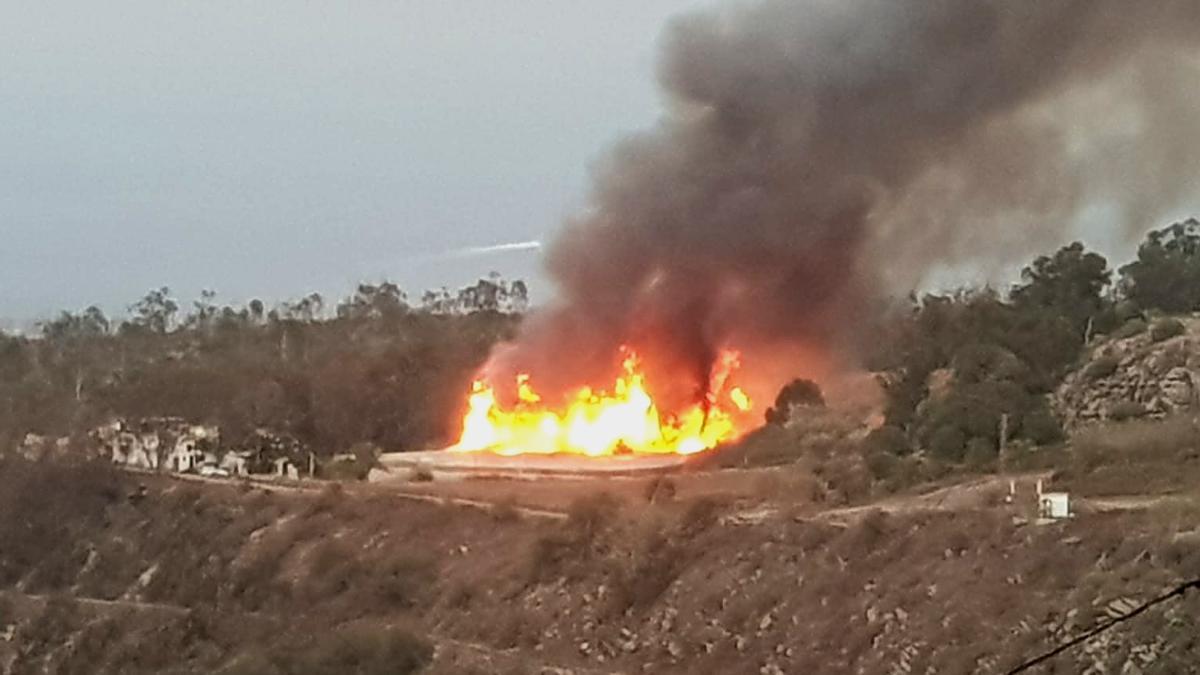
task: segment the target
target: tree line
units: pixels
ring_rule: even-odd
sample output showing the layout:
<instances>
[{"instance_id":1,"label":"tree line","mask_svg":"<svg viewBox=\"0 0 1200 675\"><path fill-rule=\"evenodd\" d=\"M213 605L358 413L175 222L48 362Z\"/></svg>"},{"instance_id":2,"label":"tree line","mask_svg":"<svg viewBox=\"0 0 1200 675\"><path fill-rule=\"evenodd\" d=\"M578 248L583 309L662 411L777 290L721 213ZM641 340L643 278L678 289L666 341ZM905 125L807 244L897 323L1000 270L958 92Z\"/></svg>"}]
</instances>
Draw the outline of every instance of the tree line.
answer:
<instances>
[{"instance_id":1,"label":"tree line","mask_svg":"<svg viewBox=\"0 0 1200 675\"><path fill-rule=\"evenodd\" d=\"M116 321L94 306L43 322L36 336L0 335L0 447L13 447L26 432L53 435L80 434L111 417L177 416L220 427L231 442L262 427L291 435L321 454L335 454L363 441L394 451L449 444L456 434L464 386L496 343L512 336L529 301L525 283L492 276L457 291L428 291L415 302L395 283L363 284L331 307L321 295L312 294L268 308L256 299L241 305L222 304L206 290L185 309L168 288L154 289L129 307L128 315ZM1104 257L1077 242L1032 260L1008 293L986 288L914 296L871 317L865 332L877 337L863 355L865 366L879 373L886 393L885 425L867 440L876 451L902 455L922 448L950 462L994 457L1002 439L1035 446L1058 443L1063 434L1046 397L1081 359L1085 346L1100 335L1128 336L1147 330L1170 334L1160 316L1200 310L1200 222L1191 219L1148 233L1134 260L1114 271Z\"/></svg>"},{"instance_id":2,"label":"tree line","mask_svg":"<svg viewBox=\"0 0 1200 675\"><path fill-rule=\"evenodd\" d=\"M946 461L985 461L995 456L1002 436L1034 447L1059 442L1064 432L1047 404L1047 395L1060 383L1064 375L1079 364L1086 345L1102 336L1129 337L1151 328L1164 337L1176 332L1172 320L1159 317L1200 310L1200 221L1189 219L1149 233L1138 249L1136 259L1114 271L1104 257L1076 242L1034 260L1022 270L1020 281L1004 294L988 288L912 296L902 306L883 313L876 328L885 336L867 356L868 366L880 372L887 398L886 424L868 439L877 451L903 455L919 447Z\"/></svg>"},{"instance_id":3,"label":"tree line","mask_svg":"<svg viewBox=\"0 0 1200 675\"><path fill-rule=\"evenodd\" d=\"M268 307L258 299L241 305L221 304L213 292L205 291L185 309L169 288L154 289L129 307L127 316L115 320L96 307L61 314L40 324L36 336L0 335L0 447L11 448L26 434L79 435L112 417L141 418L178 415L194 422L219 425L225 438L234 442L261 427L295 436L319 454L333 454L365 441L392 450L416 449L449 441L457 431L455 413L461 404L462 386L480 366L495 343L511 336L529 300L526 284L492 275L457 291L428 291L415 303L394 283L361 284L347 297L330 307L318 293Z\"/></svg>"}]
</instances>

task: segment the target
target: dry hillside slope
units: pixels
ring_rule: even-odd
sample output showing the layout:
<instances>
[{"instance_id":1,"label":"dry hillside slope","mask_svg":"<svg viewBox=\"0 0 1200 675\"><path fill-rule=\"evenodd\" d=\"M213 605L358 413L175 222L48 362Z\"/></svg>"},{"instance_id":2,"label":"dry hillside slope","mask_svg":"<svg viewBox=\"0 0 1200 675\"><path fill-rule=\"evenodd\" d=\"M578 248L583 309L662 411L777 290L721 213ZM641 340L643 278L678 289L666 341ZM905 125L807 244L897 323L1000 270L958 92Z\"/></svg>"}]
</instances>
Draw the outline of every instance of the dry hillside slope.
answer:
<instances>
[{"instance_id":1,"label":"dry hillside slope","mask_svg":"<svg viewBox=\"0 0 1200 675\"><path fill-rule=\"evenodd\" d=\"M1035 526L993 490L975 490L973 499L914 499L908 508L844 508L836 518L792 507L746 511L710 498L662 507L584 489L564 520L523 515L507 505L490 510L415 502L371 487L293 493L132 477L97 467L6 462L0 468L0 620L11 639L0 642L0 673L645 673L938 673L999 672L1159 593L1200 570L1199 510L1188 500L1118 510L1084 511L1070 521ZM1189 672L1200 659L1200 597L1195 594L1157 608L1056 659L1054 672Z\"/></svg>"}]
</instances>

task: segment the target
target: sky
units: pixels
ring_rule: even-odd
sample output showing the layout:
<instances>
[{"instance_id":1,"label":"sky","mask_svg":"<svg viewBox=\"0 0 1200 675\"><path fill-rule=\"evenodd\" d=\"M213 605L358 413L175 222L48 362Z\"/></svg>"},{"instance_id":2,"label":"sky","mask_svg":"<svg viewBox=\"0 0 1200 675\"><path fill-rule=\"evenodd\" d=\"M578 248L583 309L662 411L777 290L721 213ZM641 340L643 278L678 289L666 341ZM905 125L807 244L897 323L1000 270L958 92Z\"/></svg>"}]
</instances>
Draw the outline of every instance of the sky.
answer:
<instances>
[{"instance_id":1,"label":"sky","mask_svg":"<svg viewBox=\"0 0 1200 675\"><path fill-rule=\"evenodd\" d=\"M586 197L589 163L622 134L652 125L661 107L654 76L658 34L669 16L696 6L698 0L609 0L597 4L544 0L396 0L208 2L55 0L0 3L0 317L25 321L94 304L118 313L152 287L169 286L185 305L207 287L227 302L286 299L317 291L336 299L360 280L394 279L416 296L425 288L465 285L492 270L530 281L535 296L548 294L534 241L547 241Z\"/></svg>"}]
</instances>

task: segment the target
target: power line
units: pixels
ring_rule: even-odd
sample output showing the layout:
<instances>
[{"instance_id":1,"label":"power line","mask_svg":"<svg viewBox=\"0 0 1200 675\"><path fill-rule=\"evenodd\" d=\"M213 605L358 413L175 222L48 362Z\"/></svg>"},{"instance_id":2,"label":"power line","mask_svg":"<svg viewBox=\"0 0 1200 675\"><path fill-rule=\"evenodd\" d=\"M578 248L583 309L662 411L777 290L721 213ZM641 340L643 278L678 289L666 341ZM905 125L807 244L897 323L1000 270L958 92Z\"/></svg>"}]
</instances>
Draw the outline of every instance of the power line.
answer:
<instances>
[{"instance_id":1,"label":"power line","mask_svg":"<svg viewBox=\"0 0 1200 675\"><path fill-rule=\"evenodd\" d=\"M1115 626L1139 615L1157 605L1182 596L1188 591L1194 589L1200 589L1200 578L1183 583L1177 586L1170 591L1096 626L1090 630L1032 659L1022 663L1011 670L1007 671L1006 675L1016 675L1028 670L1034 666L1043 663L1068 650Z\"/></svg>"}]
</instances>

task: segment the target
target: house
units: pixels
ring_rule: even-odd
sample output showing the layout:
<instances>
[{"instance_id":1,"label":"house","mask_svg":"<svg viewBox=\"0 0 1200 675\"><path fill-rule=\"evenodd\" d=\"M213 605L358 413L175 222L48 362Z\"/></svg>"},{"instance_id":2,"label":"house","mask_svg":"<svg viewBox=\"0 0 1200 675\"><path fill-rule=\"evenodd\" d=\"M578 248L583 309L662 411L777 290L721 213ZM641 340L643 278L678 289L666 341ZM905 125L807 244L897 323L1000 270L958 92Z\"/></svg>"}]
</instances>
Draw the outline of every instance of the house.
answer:
<instances>
[{"instance_id":1,"label":"house","mask_svg":"<svg viewBox=\"0 0 1200 675\"><path fill-rule=\"evenodd\" d=\"M67 455L70 450L70 437L55 438L29 433L24 438L16 450L17 455L31 461L39 461L52 455L60 457Z\"/></svg>"},{"instance_id":2,"label":"house","mask_svg":"<svg viewBox=\"0 0 1200 675\"><path fill-rule=\"evenodd\" d=\"M286 464L279 463L280 458L286 460L294 466L298 466L308 452L301 442L289 435L276 433L266 429L258 428L238 446L238 450L246 454L248 472L253 474L270 473L278 475L287 475ZM284 467L281 474L280 466Z\"/></svg>"},{"instance_id":3,"label":"house","mask_svg":"<svg viewBox=\"0 0 1200 675\"><path fill-rule=\"evenodd\" d=\"M179 417L142 418L135 426L124 420L115 420L95 429L91 435L97 442L102 453L110 458L113 463L123 466L157 471L161 467L173 472L183 473L197 471L204 464L217 465L216 449L219 443L219 432L215 427L192 425Z\"/></svg>"},{"instance_id":4,"label":"house","mask_svg":"<svg viewBox=\"0 0 1200 675\"><path fill-rule=\"evenodd\" d=\"M219 465L216 450L219 443L219 431L214 427L194 425L187 425L182 428L177 427L171 430L175 438L173 446L167 460L167 466L169 470L180 473L199 471L203 465Z\"/></svg>"},{"instance_id":5,"label":"house","mask_svg":"<svg viewBox=\"0 0 1200 675\"><path fill-rule=\"evenodd\" d=\"M205 476L220 477L259 474L271 474L281 477L299 479L299 465L310 453L296 438L264 429L257 429L241 444L225 451L221 446L221 435L218 427L193 424L180 417L143 418L134 424L119 418L97 428L90 434L104 456L120 466L152 470L163 470L175 473L197 473Z\"/></svg>"},{"instance_id":6,"label":"house","mask_svg":"<svg viewBox=\"0 0 1200 675\"><path fill-rule=\"evenodd\" d=\"M230 475L243 476L249 474L250 453L245 451L229 451L224 454L219 463L219 468L227 471Z\"/></svg>"},{"instance_id":7,"label":"house","mask_svg":"<svg viewBox=\"0 0 1200 675\"><path fill-rule=\"evenodd\" d=\"M133 432L124 420L114 420L97 428L90 434L100 447L101 452L114 463L122 466L145 469L158 469L158 452L150 453L145 446L143 434ZM157 451L157 442L155 442L155 451Z\"/></svg>"},{"instance_id":8,"label":"house","mask_svg":"<svg viewBox=\"0 0 1200 675\"><path fill-rule=\"evenodd\" d=\"M287 478L293 480L299 480L299 470L292 460L286 457L279 457L274 460L274 476L281 478Z\"/></svg>"}]
</instances>

